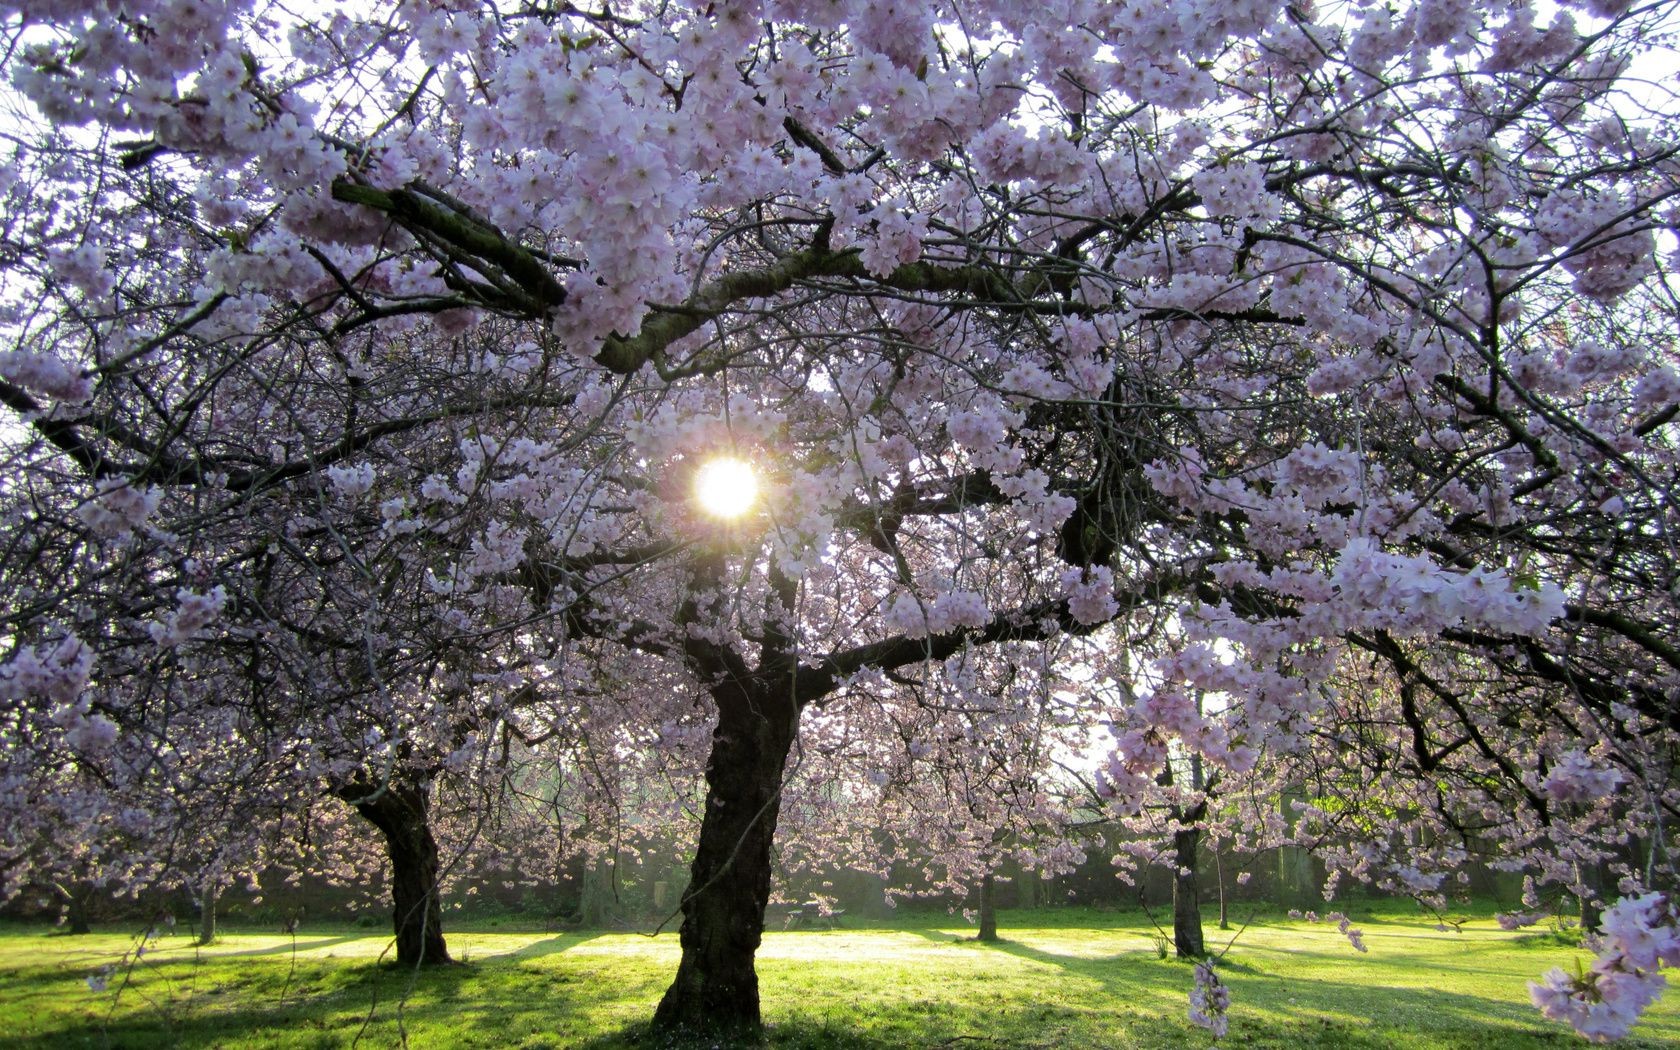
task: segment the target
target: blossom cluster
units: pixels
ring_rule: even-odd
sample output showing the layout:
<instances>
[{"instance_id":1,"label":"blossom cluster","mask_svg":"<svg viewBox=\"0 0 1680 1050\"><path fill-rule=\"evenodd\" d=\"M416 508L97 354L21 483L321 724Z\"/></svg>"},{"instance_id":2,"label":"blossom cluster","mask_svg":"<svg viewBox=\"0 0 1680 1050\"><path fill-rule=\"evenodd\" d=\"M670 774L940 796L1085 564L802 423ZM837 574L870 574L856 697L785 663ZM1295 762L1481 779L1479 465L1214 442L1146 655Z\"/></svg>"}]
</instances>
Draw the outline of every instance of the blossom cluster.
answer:
<instances>
[{"instance_id":1,"label":"blossom cluster","mask_svg":"<svg viewBox=\"0 0 1680 1050\"><path fill-rule=\"evenodd\" d=\"M1611 798L1616 789L1627 780L1620 770L1597 763L1581 750L1572 748L1555 762L1541 786L1548 797L1559 802L1591 803Z\"/></svg>"},{"instance_id":2,"label":"blossom cluster","mask_svg":"<svg viewBox=\"0 0 1680 1050\"><path fill-rule=\"evenodd\" d=\"M28 390L44 395L54 401L72 405L84 403L93 396L94 385L90 377L70 362L55 354L25 349L0 350L0 376Z\"/></svg>"},{"instance_id":3,"label":"blossom cluster","mask_svg":"<svg viewBox=\"0 0 1680 1050\"><path fill-rule=\"evenodd\" d=\"M156 645L166 648L178 646L199 636L201 632L219 619L227 600L225 587L218 585L206 593L200 594L182 587L176 594L177 606L162 619L149 625L148 632Z\"/></svg>"},{"instance_id":4,"label":"blossom cluster","mask_svg":"<svg viewBox=\"0 0 1680 1050\"><path fill-rule=\"evenodd\" d=\"M1114 580L1112 570L1104 566L1069 569L1062 575L1062 586L1067 596L1069 613L1080 624L1091 625L1107 621L1113 617L1119 607L1114 595Z\"/></svg>"},{"instance_id":5,"label":"blossom cluster","mask_svg":"<svg viewBox=\"0 0 1680 1050\"><path fill-rule=\"evenodd\" d=\"M923 601L909 593L897 595L884 614L883 621L889 630L910 638L919 638L946 633L958 628L979 628L989 622L990 612L982 596L976 592L967 590L946 590L935 596L932 601Z\"/></svg>"},{"instance_id":6,"label":"blossom cluster","mask_svg":"<svg viewBox=\"0 0 1680 1050\"><path fill-rule=\"evenodd\" d=\"M115 478L100 481L95 497L76 509L77 516L96 537L111 540L123 538L144 524L157 510L162 495L155 488L135 486L125 479Z\"/></svg>"},{"instance_id":7,"label":"blossom cluster","mask_svg":"<svg viewBox=\"0 0 1680 1050\"><path fill-rule=\"evenodd\" d=\"M92 648L73 635L66 635L54 643L21 646L8 662L0 666L0 700L19 701L34 697L43 697L62 705L73 704L79 700L94 666L94 653Z\"/></svg>"},{"instance_id":8,"label":"blossom cluster","mask_svg":"<svg viewBox=\"0 0 1680 1050\"><path fill-rule=\"evenodd\" d=\"M1539 981L1529 983L1530 999L1547 1019L1569 1024L1577 1033L1593 1042L1608 1042L1624 1037L1649 1005L1660 995L1667 981L1659 970L1680 965L1680 931L1673 901L1667 895L1654 893L1621 899L1602 914L1599 954L1589 966L1573 974L1555 967Z\"/></svg>"}]
</instances>

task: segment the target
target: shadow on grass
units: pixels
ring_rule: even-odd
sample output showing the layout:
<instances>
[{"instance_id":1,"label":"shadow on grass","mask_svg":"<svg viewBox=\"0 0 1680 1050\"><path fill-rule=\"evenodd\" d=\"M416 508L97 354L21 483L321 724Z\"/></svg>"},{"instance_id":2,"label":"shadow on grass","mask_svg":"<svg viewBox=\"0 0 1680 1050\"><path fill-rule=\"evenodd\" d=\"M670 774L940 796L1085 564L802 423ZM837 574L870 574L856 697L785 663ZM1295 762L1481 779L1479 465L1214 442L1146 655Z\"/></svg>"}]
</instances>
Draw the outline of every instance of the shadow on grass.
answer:
<instances>
[{"instance_id":1,"label":"shadow on grass","mask_svg":"<svg viewBox=\"0 0 1680 1050\"><path fill-rule=\"evenodd\" d=\"M294 982L282 957L252 961L206 956L190 993L171 999L163 982L137 992L155 995L155 1005L128 997L113 1016L108 999L76 994L80 977L59 975L58 993L77 1004L5 1043L26 1050L76 1046L151 1047L348 1046L367 1024L362 1046L391 1047L406 1037L417 1048L470 1046L602 1050L689 1050L762 1046L779 1050L885 1050L906 1046L1022 1050L1058 1048L1207 1046L1206 1036L1184 1020L1192 977L1187 964L1157 959L1140 934L1133 949L1096 957L1059 953L1054 936L978 944L930 929L898 930L949 948L951 956L995 959L983 967L927 965L935 977L914 992L889 984L865 985L855 1001L840 975L849 967L888 956L890 947L822 973L822 964L795 961L778 964L812 973L811 995L790 994L774 975L764 979L765 1013L773 1022L756 1041L678 1040L654 1033L646 1021L670 976L669 967L611 953L567 954L599 934L564 932L470 964L417 971L355 959L300 958ZM1232 986L1232 1045L1365 1050L1402 1046L1535 1050L1578 1045L1573 1037L1542 1022L1529 1007L1436 988L1373 987L1385 971L1337 953L1309 951L1290 955L1338 957L1313 977L1279 977L1232 955L1222 966ZM1634 1046L1663 1046L1648 1037Z\"/></svg>"},{"instance_id":2,"label":"shadow on grass","mask_svg":"<svg viewBox=\"0 0 1680 1050\"><path fill-rule=\"evenodd\" d=\"M485 963L430 967L419 971L366 960L311 959L292 973L283 961L267 961L260 976L232 966L218 971L216 959L208 959L192 983L178 980L184 958L149 967L146 984L125 991L113 1011L110 995L89 996L59 973L56 994L76 997L84 1006L66 1011L3 1042L16 1050L45 1050L84 1045L148 1050L165 1047L200 1048L236 1046L346 1046L359 1037L363 1046L389 1046L417 1038L423 1046L570 1047L606 1027L589 1015L651 993L649 975L602 970L508 964L505 955ZM589 937L565 936L543 942L536 958L555 955Z\"/></svg>"},{"instance_id":3,"label":"shadow on grass","mask_svg":"<svg viewBox=\"0 0 1680 1050\"><path fill-rule=\"evenodd\" d=\"M1340 952L1291 949L1290 957L1342 965L1345 981L1313 977L1280 977L1240 956L1228 956L1217 963L1233 993L1233 1032L1266 1045L1313 1045L1388 1050L1414 1032L1429 1031L1432 1045L1478 1047L1577 1045L1572 1035L1544 1024L1529 1005L1433 988L1372 986L1380 971ZM934 942L1008 955L1096 983L1111 1002L1128 1039L1137 1037L1144 1046L1165 1020L1183 1018L1193 977L1189 961L1156 958L1151 950L1134 950L1098 957L1061 954L1007 938L987 943L927 930L905 930ZM987 1026L990 1031L1009 1031L1008 1010L990 1011L996 1022ZM1016 1046L1039 1044L981 1041L979 1045Z\"/></svg>"},{"instance_id":4,"label":"shadow on grass","mask_svg":"<svg viewBox=\"0 0 1680 1050\"><path fill-rule=\"evenodd\" d=\"M907 1044L902 1037L871 1035L843 1025L795 1020L766 1025L758 1034L676 1034L654 1031L648 1022L637 1022L617 1032L605 1034L577 1044L573 1050L747 1050L891 1050L901 1050L908 1045L935 1047L941 1046L976 1045L973 1041L941 1041L931 1035L929 1041Z\"/></svg>"},{"instance_id":5,"label":"shadow on grass","mask_svg":"<svg viewBox=\"0 0 1680 1050\"><path fill-rule=\"evenodd\" d=\"M498 954L492 958L500 960L529 960L563 953L603 935L597 931L561 933L543 940L537 941L511 952Z\"/></svg>"},{"instance_id":6,"label":"shadow on grass","mask_svg":"<svg viewBox=\"0 0 1680 1050\"><path fill-rule=\"evenodd\" d=\"M368 939L366 934L325 937L306 941L301 939L294 943L289 942L265 948L241 949L228 950L218 949L213 945L208 954L223 958L245 958L267 956L274 956L310 952L345 943Z\"/></svg>"},{"instance_id":7,"label":"shadow on grass","mask_svg":"<svg viewBox=\"0 0 1680 1050\"><path fill-rule=\"evenodd\" d=\"M933 930L911 929L903 931L936 943L950 945L966 945L978 950L989 950L1092 975L1096 973L1095 966L1125 962L1162 961L1153 957L1153 949L1142 948L1128 949L1098 957L1059 954L1032 947L1022 942L1006 937L991 942L981 941L972 936L956 936Z\"/></svg>"},{"instance_id":8,"label":"shadow on grass","mask_svg":"<svg viewBox=\"0 0 1680 1050\"><path fill-rule=\"evenodd\" d=\"M766 1026L758 1038L682 1036L654 1032L645 1021L575 1044L578 1050L894 1050L905 1047L971 1047L986 1050L1042 1050L1093 1047L1177 1048L1208 1045L1205 1034L1184 1020L1188 981L1167 996L1131 997L1119 999L1097 1032L1080 1011L1013 1000L982 1011L966 1008L964 1002L907 1004L859 1018L855 1024L795 1015ZM1321 1013L1322 1003L1306 1002L1281 1011L1240 1005L1233 1012L1232 1041L1247 1046L1349 1050L1392 1050L1399 1045L1510 1050L1538 1050L1579 1045L1571 1035L1542 1026L1534 1016L1509 1025L1489 1018L1487 1000L1437 991L1418 998L1431 1017L1429 1026L1380 1023L1354 1013ZM1666 1044L1637 1039L1632 1046L1653 1047ZM1355 998L1359 988L1349 985L1342 989ZM1141 983L1156 991L1160 979Z\"/></svg>"}]
</instances>

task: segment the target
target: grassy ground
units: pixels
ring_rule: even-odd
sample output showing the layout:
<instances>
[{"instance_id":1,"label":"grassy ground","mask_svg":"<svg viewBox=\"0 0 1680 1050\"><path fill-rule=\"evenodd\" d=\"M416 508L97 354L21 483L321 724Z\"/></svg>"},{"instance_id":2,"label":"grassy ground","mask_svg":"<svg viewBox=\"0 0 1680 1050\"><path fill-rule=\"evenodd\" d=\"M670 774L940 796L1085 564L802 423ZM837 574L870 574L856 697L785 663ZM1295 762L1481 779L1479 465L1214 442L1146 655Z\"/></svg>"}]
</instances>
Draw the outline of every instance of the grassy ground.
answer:
<instances>
[{"instance_id":1,"label":"grassy ground","mask_svg":"<svg viewBox=\"0 0 1680 1050\"><path fill-rule=\"evenodd\" d=\"M163 937L135 966L113 972L105 992L91 991L84 978L123 956L134 940L116 933L68 937L37 927L0 927L0 1044L22 1050L74 1047L388 1047L578 1047L595 1050L647 1045L641 1029L675 967L675 935L510 932L482 926L451 931L450 947L466 965L414 974L377 963L388 939L360 929L315 927L291 936L233 930L212 948L196 949L185 936ZM1209 1036L1185 1022L1190 966L1158 958L1142 915L1060 910L1003 914L1005 942L987 947L966 940L971 930L941 914L870 928L767 934L758 960L770 1046L820 1048L945 1047L999 1048L1208 1046ZM1250 925L1223 960L1233 1002L1228 1045L1302 1048L1583 1046L1528 1007L1525 981L1580 954L1542 935L1503 934L1489 919L1469 922L1460 933L1437 933L1431 919L1354 912L1371 952L1358 955L1332 927L1273 918ZM1680 1046L1680 1000L1655 1007L1626 1046Z\"/></svg>"}]
</instances>

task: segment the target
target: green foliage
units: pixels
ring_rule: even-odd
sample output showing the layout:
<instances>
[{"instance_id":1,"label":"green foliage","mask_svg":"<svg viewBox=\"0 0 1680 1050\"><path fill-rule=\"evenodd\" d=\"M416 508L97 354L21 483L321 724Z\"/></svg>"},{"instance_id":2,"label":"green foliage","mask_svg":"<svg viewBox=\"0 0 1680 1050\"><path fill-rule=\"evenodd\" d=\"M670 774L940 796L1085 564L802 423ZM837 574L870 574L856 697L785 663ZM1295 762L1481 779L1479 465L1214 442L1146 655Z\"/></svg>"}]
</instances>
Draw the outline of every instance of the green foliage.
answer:
<instances>
[{"instance_id":1,"label":"green foliage","mask_svg":"<svg viewBox=\"0 0 1680 1050\"><path fill-rule=\"evenodd\" d=\"M82 1047L336 1047L363 1046L572 1048L616 1050L681 1046L650 1035L645 1023L677 964L677 938L584 932L511 932L480 927L450 933L451 950L467 964L415 973L379 963L389 939L349 926L308 926L295 937L232 928L214 948L197 949L184 934L165 938L127 975L115 973L106 992L91 992L83 980L133 946L123 935L53 937L42 927L0 928L0 1027L18 1050ZM898 922L830 931L768 932L759 959L769 1047L862 1050L941 1045L989 1048L1208 1046L1208 1038L1185 1020L1190 968L1155 956L1152 927L1141 914L1064 909L1002 913L1003 942L986 946L966 939L972 931L944 914L899 916ZM1233 992L1231 1045L1297 1047L1573 1047L1576 1037L1546 1022L1526 1002L1526 982L1555 965L1570 967L1580 954L1569 947L1501 931L1485 916L1465 921L1461 934L1437 932L1433 919L1361 913L1370 955L1358 955L1334 929L1270 917L1252 923L1222 960L1221 975ZM1655 1007L1626 1046L1651 1047L1680 1043L1680 1003Z\"/></svg>"}]
</instances>

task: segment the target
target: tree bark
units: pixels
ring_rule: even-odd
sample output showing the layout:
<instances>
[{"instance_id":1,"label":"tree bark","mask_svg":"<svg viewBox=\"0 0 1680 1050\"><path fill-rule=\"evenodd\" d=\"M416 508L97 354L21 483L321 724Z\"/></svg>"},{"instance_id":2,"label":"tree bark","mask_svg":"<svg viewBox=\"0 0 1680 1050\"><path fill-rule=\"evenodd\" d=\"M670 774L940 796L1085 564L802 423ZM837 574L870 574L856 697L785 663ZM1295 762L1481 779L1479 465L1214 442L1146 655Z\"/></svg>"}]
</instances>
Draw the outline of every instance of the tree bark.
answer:
<instances>
[{"instance_id":1,"label":"tree bark","mask_svg":"<svg viewBox=\"0 0 1680 1050\"><path fill-rule=\"evenodd\" d=\"M1201 830L1197 827L1181 827L1174 835L1175 857L1176 865L1173 884L1174 944L1177 957L1183 959L1200 959L1206 956L1199 903L1197 855Z\"/></svg>"},{"instance_id":2,"label":"tree bark","mask_svg":"<svg viewBox=\"0 0 1680 1050\"><path fill-rule=\"evenodd\" d=\"M429 826L427 790L415 784L395 780L355 802L358 812L383 832L392 869L391 882L394 910L393 924L397 948L397 963L406 967L451 963L442 930L437 847Z\"/></svg>"},{"instance_id":3,"label":"tree bark","mask_svg":"<svg viewBox=\"0 0 1680 1050\"><path fill-rule=\"evenodd\" d=\"M989 869L981 879L979 891L979 929L976 939L981 942L998 942L995 896L995 875Z\"/></svg>"},{"instance_id":4,"label":"tree bark","mask_svg":"<svg viewBox=\"0 0 1680 1050\"><path fill-rule=\"evenodd\" d=\"M778 815L783 771L797 724L797 708L788 700L732 682L712 689L720 712L706 775L709 789L690 880L682 898L681 959L675 978L652 1019L655 1030L729 1034L755 1031L761 1024L759 990L753 958L761 940L771 881L771 849Z\"/></svg>"},{"instance_id":5,"label":"tree bark","mask_svg":"<svg viewBox=\"0 0 1680 1050\"><path fill-rule=\"evenodd\" d=\"M202 885L200 895L200 920L199 933L196 944L211 945L217 936L216 919L216 912L218 897L218 889L214 879L207 879Z\"/></svg>"}]
</instances>

